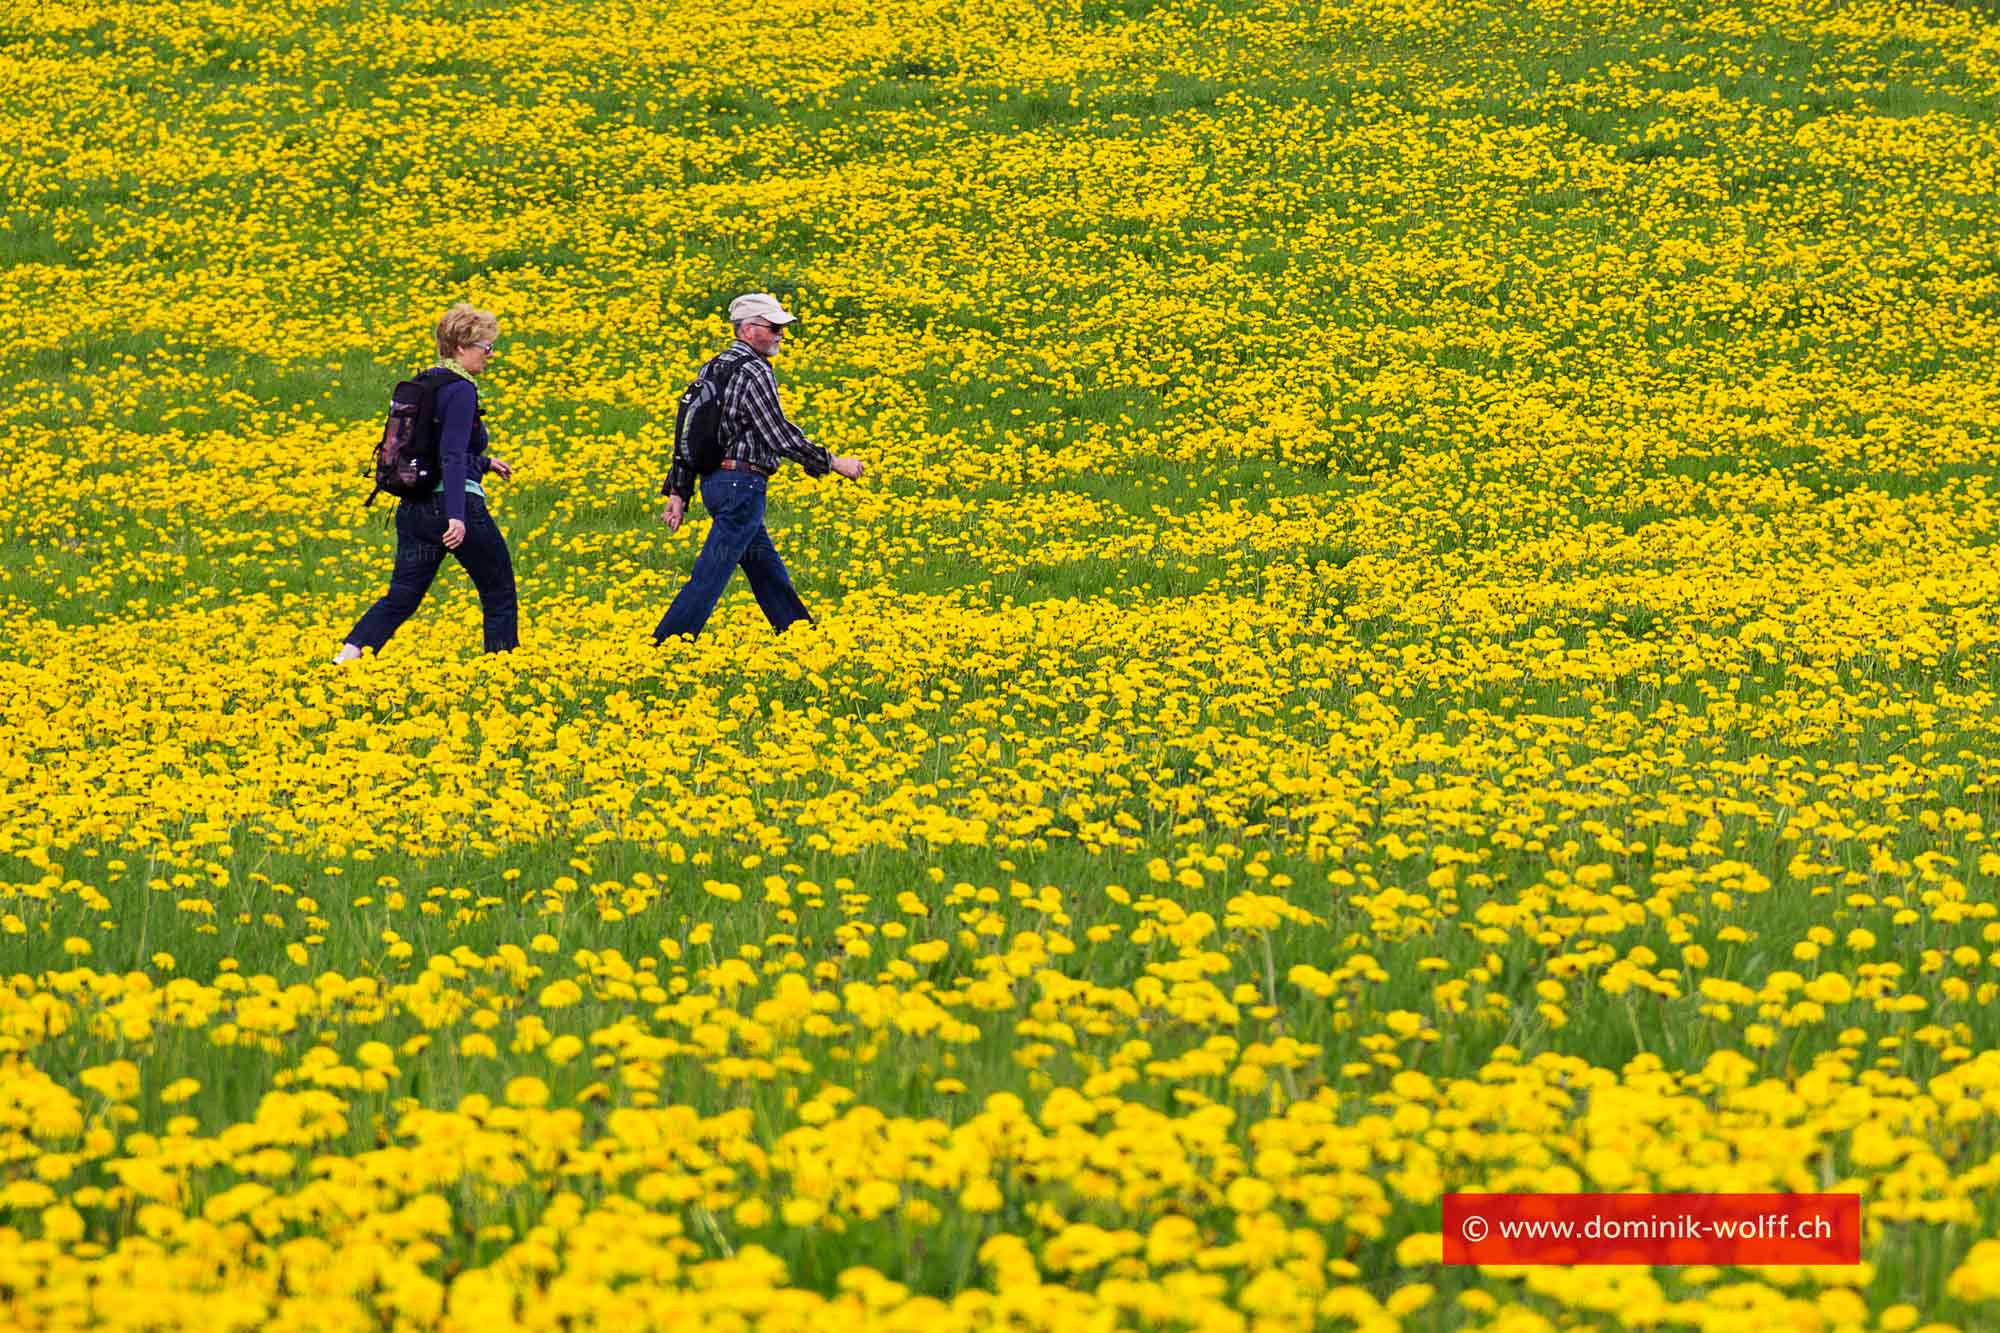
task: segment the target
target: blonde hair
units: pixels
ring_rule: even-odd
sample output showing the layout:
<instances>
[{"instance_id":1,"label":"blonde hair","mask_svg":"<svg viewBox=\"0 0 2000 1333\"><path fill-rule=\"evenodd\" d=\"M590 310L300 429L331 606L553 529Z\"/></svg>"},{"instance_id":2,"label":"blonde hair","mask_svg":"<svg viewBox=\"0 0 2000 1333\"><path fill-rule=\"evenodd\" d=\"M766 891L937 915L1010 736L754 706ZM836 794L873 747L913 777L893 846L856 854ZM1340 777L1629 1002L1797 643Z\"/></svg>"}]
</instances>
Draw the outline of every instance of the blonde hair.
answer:
<instances>
[{"instance_id":1,"label":"blonde hair","mask_svg":"<svg viewBox=\"0 0 2000 1333\"><path fill-rule=\"evenodd\" d=\"M475 308L468 303L461 302L448 309L436 325L435 338L438 354L442 360L454 359L459 351L476 342L491 341L498 335L498 318L491 312Z\"/></svg>"}]
</instances>

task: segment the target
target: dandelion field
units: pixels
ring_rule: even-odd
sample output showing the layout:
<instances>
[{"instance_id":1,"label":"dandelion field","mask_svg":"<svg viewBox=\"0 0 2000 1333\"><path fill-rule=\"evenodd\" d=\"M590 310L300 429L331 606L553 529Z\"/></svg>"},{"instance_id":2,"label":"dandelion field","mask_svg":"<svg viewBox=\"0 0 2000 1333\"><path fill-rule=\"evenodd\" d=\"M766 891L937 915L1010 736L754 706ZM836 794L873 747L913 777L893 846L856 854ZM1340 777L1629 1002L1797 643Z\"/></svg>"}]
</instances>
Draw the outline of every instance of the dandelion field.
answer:
<instances>
[{"instance_id":1,"label":"dandelion field","mask_svg":"<svg viewBox=\"0 0 2000 1333\"><path fill-rule=\"evenodd\" d=\"M2000 1327L2000 700L2000 435L2000 18L1971 3L1120 3L307 3L44 5L0 20L0 1324L36 1328L1884 1329ZM772 637L739 579L698 647L649 643L706 530L654 522L678 393L743 290L771 290L803 316L776 365L787 408L817 441L871 463L860 483L776 478L770 527L818 624ZM481 396L514 481L489 488L521 578L523 649L480 657L476 599L456 568L380 658L336 669L338 636L386 582L393 537L360 476L391 384L424 363L436 314L459 298L497 311L503 332ZM1860 1191L1866 1262L1855 1268L1443 1268L1438 1196L1456 1190Z\"/></svg>"}]
</instances>

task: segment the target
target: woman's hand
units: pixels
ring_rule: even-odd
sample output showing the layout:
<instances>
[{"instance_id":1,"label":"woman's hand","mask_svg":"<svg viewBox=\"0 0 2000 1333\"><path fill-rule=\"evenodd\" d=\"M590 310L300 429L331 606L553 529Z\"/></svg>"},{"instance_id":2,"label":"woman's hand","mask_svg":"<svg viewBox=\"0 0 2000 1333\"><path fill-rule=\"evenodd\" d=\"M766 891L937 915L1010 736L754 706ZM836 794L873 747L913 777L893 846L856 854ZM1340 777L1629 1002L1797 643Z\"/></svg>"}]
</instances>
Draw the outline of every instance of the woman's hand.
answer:
<instances>
[{"instance_id":1,"label":"woman's hand","mask_svg":"<svg viewBox=\"0 0 2000 1333\"><path fill-rule=\"evenodd\" d=\"M496 457L489 458L490 470L504 480L510 480L513 474L511 466L504 460Z\"/></svg>"},{"instance_id":2,"label":"woman's hand","mask_svg":"<svg viewBox=\"0 0 2000 1333\"><path fill-rule=\"evenodd\" d=\"M447 522L442 538L442 544L449 550L456 550L464 540L466 531L466 526L463 520L453 519Z\"/></svg>"}]
</instances>

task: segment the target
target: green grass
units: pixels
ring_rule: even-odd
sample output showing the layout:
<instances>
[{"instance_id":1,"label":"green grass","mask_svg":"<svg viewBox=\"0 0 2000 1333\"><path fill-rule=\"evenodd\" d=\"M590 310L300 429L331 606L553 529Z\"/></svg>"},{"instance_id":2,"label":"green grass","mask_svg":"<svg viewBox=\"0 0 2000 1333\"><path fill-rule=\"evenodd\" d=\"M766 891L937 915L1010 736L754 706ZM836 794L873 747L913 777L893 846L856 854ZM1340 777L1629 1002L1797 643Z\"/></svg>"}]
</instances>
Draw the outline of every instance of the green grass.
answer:
<instances>
[{"instance_id":1,"label":"green grass","mask_svg":"<svg viewBox=\"0 0 2000 1333\"><path fill-rule=\"evenodd\" d=\"M1214 678L1187 718L1092 722L1059 682L961 662L916 683L857 667L834 688L761 680L760 709L816 709L888 735L932 689L947 697L922 717L954 742L975 702L1004 701L1018 741L1075 741L1095 728L1132 742L1131 784L1093 817L1129 816L1141 849L1089 852L1066 816L1015 846L985 849L921 843L853 856L809 849L745 866L746 842L689 838L681 853L734 880L746 900L726 908L683 882L658 905L608 922L588 902L590 885L681 866L615 821L505 847L504 862L470 833L456 850L334 862L274 827L234 821L225 847L157 849L150 859L111 834L65 851L70 874L119 905L108 924L70 900L37 916L11 970L62 966L61 940L86 936L101 971L146 970L163 949L183 977L246 971L306 983L323 970L405 981L461 946L484 955L546 932L553 969L584 950L654 957L702 920L717 927L667 973L700 988L702 967L765 945L778 923L751 886L775 865L830 888L787 929L810 964L835 961L849 919L832 884L920 888L949 934L941 895L960 880L999 892L1015 880L1066 889L1080 941L1091 926L1118 924L1111 943L1081 945L1062 967L1106 985L1126 984L1175 951L1130 945L1131 914L1094 891L1114 881L1143 894L1151 860L1224 842L1313 887L1324 921L1229 942L1240 966L1231 978L1282 992L1291 966L1367 951L1389 979L1332 1006L1285 1006L1288 1033L1319 1044L1330 1083L1391 1009L1437 1015L1435 984L1499 961L1444 1041L1409 1061L1445 1075L1469 1075L1500 1042L1578 1056L1603 1070L1653 1055L1677 1071L1742 1044L1694 995L1611 994L1604 966L1567 974L1553 963L1594 933L1496 944L1478 937L1481 906L1510 907L1563 859L1613 867L1612 897L1643 903L1681 866L1651 845L1639 853L1595 853L1595 824L1688 846L1699 830L1663 824L1666 797L1688 790L1742 802L1688 865L1738 858L1775 881L1771 892L1727 909L1679 898L1701 938L1724 920L1749 924L1749 939L1715 953L1707 973L1750 983L1795 966L1790 950L1813 925L1873 931L1913 974L1924 948L1985 947L1986 920L1897 924L1892 894L1915 898L1852 841L1826 853L1840 873L1866 876L1869 905L1815 895L1785 870L1799 846L1771 812L1798 809L1810 790L1786 793L1756 764L1890 768L1928 754L1926 786L1851 803L1888 830L1875 842L1906 862L1947 845L1967 865L1980 850L1916 826L1909 812L1958 802L1994 817L1985 759L1949 773L1950 756L1991 753L1991 730L1958 729L1962 711L1925 737L1909 718L1797 742L1722 723L1623 796L1578 781L1563 809L1547 789L1564 770L1602 764L1607 773L1653 742L1618 738L1616 714L1722 716L1721 703L1936 701L1946 687L1991 690L1992 649L1973 643L1956 676L1920 661L1720 647L1685 671L1655 665L1612 679L1479 679L1469 666L1417 672L1405 650L1451 657L1453 621L1411 608L1477 569L1498 594L1549 571L1512 566L1530 542L1574 538L1578 557L1676 519L1718 540L1781 515L1719 488L1780 476L1821 504L1866 491L1925 498L1990 476L1989 461L1934 461L1921 450L1840 456L1829 438L1869 440L1873 418L1793 414L1807 389L1720 441L1685 429L1661 406L1672 389L1777 376L1813 361L1907 387L1978 374L1980 347L1819 337L1829 320L1851 325L1853 297L1764 244L1769 212L1816 200L1841 182L1792 138L1800 126L1863 114L1992 120L1992 97L1946 65L1933 87L1886 77L1931 48L1888 42L1830 89L1822 50L1804 30L1707 37L1694 7L1616 27L1497 8L1453 32L1306 36L1294 68L1203 38L1222 72L1136 84L1123 69L1068 85L1018 85L1000 75L968 83L952 57L913 51L783 112L714 86L645 108L645 98L575 85L548 91L595 133L637 127L698 137L791 119L795 144L812 147L812 172L989 139L998 168L1028 135L1050 150L1156 142L1177 131L1194 143L1193 163L1286 115L1364 126L1427 117L1425 135L1550 131L1546 153L1628 173L1601 188L1499 168L1460 197L1435 174L1439 141L1412 138L1404 194L1277 147L1283 206L1220 190L1184 222L1091 213L1014 223L1001 208L957 216L935 249L899 254L892 296L825 288L852 244L845 218L765 213L757 203L661 229L651 256L688 260L675 302L712 310L747 287L814 302L813 358L785 364L787 389L856 397L842 424L899 438L1028 441L1014 453L1057 474L948 490L921 469L880 482L911 513L940 496L967 503L968 528L1023 506L1099 502L1110 535L1143 539L1136 553L1076 558L1035 548L1040 529L896 556L881 577L857 573L868 544L774 487L772 526L814 608L855 598L938 599L954 611L999 616L1129 606L1188 613L1191 623L1223 596L1275 601L1297 613L1288 642L1253 644L1270 676L1216 651ZM388 539L357 475L322 523L235 514L218 528L187 501L130 499L115 486L147 464L115 453L91 457L59 502L28 506L0 534L0 599L39 631L78 632L267 597L331 637L386 573ZM368 435L420 347L270 344L96 313L55 339L25 335L0 345L0 413L14 426L85 440L93 425L187 437L303 425L317 439ZM597 567L672 583L693 558L689 542L636 550L652 534L660 459L635 462L646 430L666 423L562 363L571 346L608 373L655 371L674 383L694 362L652 330L508 332L510 359L493 378L495 409L539 443L607 461L582 487L524 477L505 500L523 587L581 597L572 543L596 543ZM1267 705L1307 758L1378 691L1396 695L1407 727L1357 774L1371 835L1394 829L1419 850L1370 864L1386 885L1427 894L1446 847L1484 858L1426 929L1376 919L1279 797L1233 781L1216 738ZM709 1113L748 1103L768 1127L786 1123L784 1092L844 1080L863 1102L935 1112L949 1122L993 1092L1033 1087L1002 1026L960 1051L912 1039L894 1058L859 1062L826 1041L811 1075L745 1090L673 1063L667 1095ZM160 209L164 186L122 172L78 180L54 197L0 198L0 268L111 266L140 287L164 267L132 221ZM356 274L360 297L402 300L413 271L439 293L575 287L636 304L656 271L615 269L583 230L413 254L393 272ZM1047 348L1008 346L1007 304L1041 281L1060 305L1118 295L1131 281L1110 264L1219 266L1225 275L1187 297L1246 330L1303 301L1324 343L1207 336L1186 311L1046 319ZM891 1223L857 1227L836 1247L742 1233L785 1251L795 1282L824 1289L861 1263L930 1293L961 1287L988 1225L961 1218L921 1248ZM1699 310L1663 295L1640 323L1625 308L1572 310L1547 295L1567 264L1614 243L1650 281L1665 242L1696 239L1718 248L1675 280L1734 274L1749 293L1731 309ZM1228 453L1190 464L1171 452L1190 429L1208 429L1234 376L1270 373L1350 431L1294 454ZM1629 591L1523 614L1495 651L1668 642L1697 623L1695 611ZM1461 828L1432 819L1408 792L1476 780L1470 761L1436 759L1479 726L1475 712L1541 731L1557 774L1510 771L1503 807ZM1976 1228L1895 1225L1871 1254L1880 1304L1952 1313L1942 1283L1976 1235L1991 1234L1997 1207L1984 1202ZM148 1085L189 1069L202 1072L202 1115L247 1119L282 1068L297 1062L176 1032L143 1054ZM282 49L226 37L150 42L165 63L152 100L207 98L269 78ZM593 205L618 184L587 180L531 153L474 146L463 164L499 214L526 203ZM448 1031L373 1100L362 1099L342 1150L374 1143L399 1095L449 1105L509 1074L454 1055ZM1868 1019L1863 1064L1922 1082L1949 1066L1913 1038L1892 1053L1878 1046L1930 1023L1963 1024L1970 1047L2000 1046L2000 1014L1970 1003ZM1731 106L1779 107L1783 125L1752 139L1691 121L1665 138L1648 127L1681 116L1576 91L1586 81L1650 93L1716 88ZM611 674L545 681L532 701L560 722L593 729L637 695L666 708L677 684ZM1019 230L1077 278L1019 275L968 310L952 307L954 285L984 270L948 247ZM322 96L363 107L414 79L470 96L492 71L451 57L344 70ZM1284 504L1326 502L1324 525L1288 546L1241 538L1182 557L1169 538L1242 525ZM940 336L941 351L883 375L841 361L858 329L902 325ZM1208 1031L1150 1019L1051 1058L1047 1072L1071 1084L1114 1043L1143 1029L1164 1059L1198 1045ZM1589 428L1553 465L1500 409L1541 394ZM1768 1072L1795 1081L1838 1047L1835 1025L1785 1031ZM1634 404L1577 388L1597 358L1663 367ZM1990 228L1926 215L1912 230L1959 247L1970 284L1993 266L1977 253ZM1396 271L1386 256L1532 256L1487 280L1454 269ZM128 1052L118 1038L82 1035L48 1050L62 1079ZM1669 917L1653 914L1602 939L1626 956L1636 946L1673 965ZM714 178L751 181L791 171L761 147L723 158ZM1403 1219L1387 1241L1353 1251L1385 1293L1394 1281L1393 1241L1430 1219ZM1156 6L1093 0L1079 14L1089 28L1145 24ZM533 1216L527 1195L463 1201L468 1222ZM1647 421L1644 457L1618 457L1598 443L1622 419ZM227 887L171 883L178 863L207 858L231 871ZM335 247L339 219L289 218L287 240ZM1709 169L1723 194L1704 204L1674 192L1672 172ZM176 263L215 272L226 238L187 237ZM322 936L299 966L269 948L273 930ZM1934 313L1991 318L1994 296L1936 297ZM1567 1027L1537 1012L1536 982L1568 987ZM1688 481L1714 490L1683 504L1643 492L1640 481ZM145 565L106 565L100 542L125 535L150 555ZM188 400L177 376L236 388L242 401ZM135 40L104 24L68 34L69 50ZM559 1102L598 1077L587 1059L552 1080ZM927 975L946 990L976 965L958 949ZM1235 868L1200 892L1211 909L1250 884ZM1156 385L1144 350L1197 350ZM968 1086L954 1101L928 1091L949 1057ZM922 538L927 519L890 515L874 536ZM585 886L555 915L541 892L561 875ZM532 994L493 984L508 1019L536 1010ZM1954 1170L1993 1150L1985 1128L1957 1147ZM307 305L331 309L335 280L301 279ZM208 202L249 196L250 184L200 181ZM587 1004L553 1019L586 1036L600 1012ZM227 764L218 745L188 745L189 769ZM1354 1082L1353 1115L1387 1077L1380 1068ZM1574 743L1547 721L1590 720L1595 740ZM392 912L376 876L394 876L413 904ZM801 785L752 784L755 797L794 802ZM469 611L461 580L427 614ZM1170 1088L1144 1083L1129 1095L1174 1110ZM1222 1079L1192 1080L1190 1090L1227 1103ZM1441 107L1425 101L1439 84L1472 91ZM1395 527L1364 529L1357 513L1396 512ZM18 859L0 875L14 885L42 872ZM35 660L28 640L3 648L9 666ZM411 946L407 960L383 952L383 931ZM1064 184L1022 172L1025 195ZM365 161L329 160L332 175L366 171ZM1232 1034L1247 1043L1266 1034L1248 1018ZM56 736L32 760L89 738ZM378 1039L419 1036L413 1016Z\"/></svg>"}]
</instances>

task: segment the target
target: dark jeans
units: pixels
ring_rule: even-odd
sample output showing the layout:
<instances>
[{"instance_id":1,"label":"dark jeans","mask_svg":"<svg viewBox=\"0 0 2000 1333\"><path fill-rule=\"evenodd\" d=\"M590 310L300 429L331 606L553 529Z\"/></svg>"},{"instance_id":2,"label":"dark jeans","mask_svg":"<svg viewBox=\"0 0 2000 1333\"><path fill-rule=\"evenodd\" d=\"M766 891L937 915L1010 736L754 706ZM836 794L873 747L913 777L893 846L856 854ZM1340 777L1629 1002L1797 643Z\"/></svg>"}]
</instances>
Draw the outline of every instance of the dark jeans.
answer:
<instances>
[{"instance_id":1,"label":"dark jeans","mask_svg":"<svg viewBox=\"0 0 2000 1333\"><path fill-rule=\"evenodd\" d=\"M400 501L396 514L397 548L389 589L357 622L346 641L364 649L380 650L418 607L432 583L447 550L441 543L447 522L442 499L435 494L427 499ZM484 647L487 652L508 651L518 646L518 606L511 558L506 542L492 519L482 497L466 495L464 540L451 553L466 570L479 594L484 622Z\"/></svg>"},{"instance_id":2,"label":"dark jeans","mask_svg":"<svg viewBox=\"0 0 2000 1333\"><path fill-rule=\"evenodd\" d=\"M675 635L695 636L704 627L736 567L741 566L759 605L774 629L782 631L798 620L811 620L765 527L766 479L754 473L715 470L701 480L702 497L713 521L688 582L681 590L654 632L657 642Z\"/></svg>"}]
</instances>

